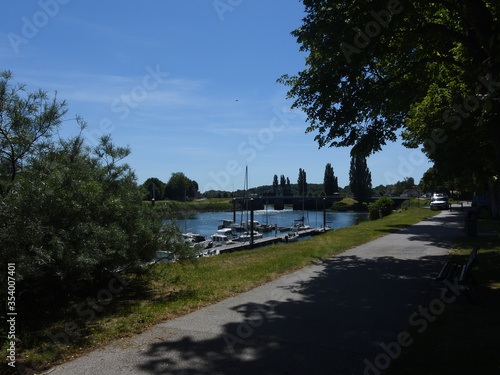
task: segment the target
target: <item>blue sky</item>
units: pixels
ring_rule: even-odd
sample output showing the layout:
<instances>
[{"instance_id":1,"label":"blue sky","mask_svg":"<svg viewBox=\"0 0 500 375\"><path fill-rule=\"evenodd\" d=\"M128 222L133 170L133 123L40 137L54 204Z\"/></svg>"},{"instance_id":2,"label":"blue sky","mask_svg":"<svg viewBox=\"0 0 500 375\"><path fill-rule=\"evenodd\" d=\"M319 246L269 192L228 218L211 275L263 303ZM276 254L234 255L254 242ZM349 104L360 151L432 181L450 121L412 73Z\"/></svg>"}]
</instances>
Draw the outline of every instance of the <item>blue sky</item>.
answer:
<instances>
[{"instance_id":1,"label":"blue sky","mask_svg":"<svg viewBox=\"0 0 500 375\"><path fill-rule=\"evenodd\" d=\"M69 110L62 131L63 135L75 134L78 129L74 117L79 114L87 121L86 139L93 144L100 135L111 134L115 144L132 148L132 153L126 160L135 171L140 184L151 176L167 182L173 172L182 172L189 178L197 181L201 191L212 189L229 190L244 188L245 168L248 164L250 187L272 183L273 174L284 175L296 183L299 168L304 168L309 183L322 183L326 163L331 163L341 186L349 185L349 149L318 149L313 134L305 134L306 116L298 110L290 111L292 100L286 100L286 88L275 81L283 74L295 74L304 68L305 55L289 32L301 25L304 7L299 0L183 0L115 1L42 0L9 2L0 16L0 69L12 70L16 81L26 83L29 89L41 88L67 101ZM407 150L398 143L387 145L384 150L367 159L374 186L391 184L406 177L414 177L417 183L431 165L419 150Z\"/></svg>"}]
</instances>

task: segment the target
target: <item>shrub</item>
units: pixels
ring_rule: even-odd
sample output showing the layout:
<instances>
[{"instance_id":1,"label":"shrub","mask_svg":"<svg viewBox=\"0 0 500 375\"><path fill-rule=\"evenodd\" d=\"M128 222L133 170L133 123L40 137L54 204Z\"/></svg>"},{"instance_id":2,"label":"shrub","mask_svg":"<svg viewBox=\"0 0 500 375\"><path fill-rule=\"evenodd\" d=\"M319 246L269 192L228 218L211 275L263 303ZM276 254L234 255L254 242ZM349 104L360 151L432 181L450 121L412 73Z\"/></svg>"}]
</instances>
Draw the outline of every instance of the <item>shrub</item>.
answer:
<instances>
[{"instance_id":1,"label":"shrub","mask_svg":"<svg viewBox=\"0 0 500 375\"><path fill-rule=\"evenodd\" d=\"M407 210L408 209L412 206L412 202L409 200L405 200L401 205L401 209L403 210Z\"/></svg>"},{"instance_id":2,"label":"shrub","mask_svg":"<svg viewBox=\"0 0 500 375\"><path fill-rule=\"evenodd\" d=\"M375 220L380 218L380 216L379 212L381 212L383 216L386 216L391 214L394 206L394 202L391 198L385 197L378 199L376 202L370 203L368 207L370 215L371 220Z\"/></svg>"},{"instance_id":3,"label":"shrub","mask_svg":"<svg viewBox=\"0 0 500 375\"><path fill-rule=\"evenodd\" d=\"M340 202L334 202L331 208L332 210L339 211L346 211L348 209L348 205L344 202L338 201Z\"/></svg>"}]
</instances>

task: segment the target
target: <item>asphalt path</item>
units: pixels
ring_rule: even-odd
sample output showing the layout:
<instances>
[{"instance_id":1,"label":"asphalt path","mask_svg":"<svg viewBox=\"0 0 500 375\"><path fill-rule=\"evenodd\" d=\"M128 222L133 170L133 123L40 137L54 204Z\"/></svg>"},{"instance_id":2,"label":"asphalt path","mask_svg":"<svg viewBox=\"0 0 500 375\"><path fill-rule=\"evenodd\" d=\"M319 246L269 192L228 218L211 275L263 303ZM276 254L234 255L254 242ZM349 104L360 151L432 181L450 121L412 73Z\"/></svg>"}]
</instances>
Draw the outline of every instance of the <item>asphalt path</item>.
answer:
<instances>
[{"instance_id":1,"label":"asphalt path","mask_svg":"<svg viewBox=\"0 0 500 375\"><path fill-rule=\"evenodd\" d=\"M408 328L413 327L422 332L434 318L431 311L421 309L429 302L430 291L436 288L434 280L454 240L463 235L464 212L445 211L434 217L353 249L315 265L282 277L265 285L176 319L159 324L141 334L94 351L87 355L52 369L50 375L132 374L136 375L193 374L380 374L414 339ZM441 313L442 304L437 304L434 313Z\"/></svg>"}]
</instances>

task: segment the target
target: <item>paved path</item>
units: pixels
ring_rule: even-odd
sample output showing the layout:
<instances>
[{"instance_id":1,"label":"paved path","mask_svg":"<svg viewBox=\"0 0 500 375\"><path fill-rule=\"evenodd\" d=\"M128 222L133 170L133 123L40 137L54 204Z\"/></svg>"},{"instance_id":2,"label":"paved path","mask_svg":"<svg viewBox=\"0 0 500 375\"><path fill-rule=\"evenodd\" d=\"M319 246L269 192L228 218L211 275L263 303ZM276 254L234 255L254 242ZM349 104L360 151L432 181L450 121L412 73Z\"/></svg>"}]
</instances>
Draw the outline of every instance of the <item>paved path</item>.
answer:
<instances>
[{"instance_id":1,"label":"paved path","mask_svg":"<svg viewBox=\"0 0 500 375\"><path fill-rule=\"evenodd\" d=\"M377 374L391 359L381 344L397 355L399 349L395 342L410 343L412 339L403 333L410 327L410 318L424 300L453 240L462 235L463 213L445 211L431 219L353 249L321 263L280 278L270 283L185 316L159 324L142 334L95 351L86 356L54 368L50 375L138 374L145 375L174 374L372 374Z\"/></svg>"}]
</instances>

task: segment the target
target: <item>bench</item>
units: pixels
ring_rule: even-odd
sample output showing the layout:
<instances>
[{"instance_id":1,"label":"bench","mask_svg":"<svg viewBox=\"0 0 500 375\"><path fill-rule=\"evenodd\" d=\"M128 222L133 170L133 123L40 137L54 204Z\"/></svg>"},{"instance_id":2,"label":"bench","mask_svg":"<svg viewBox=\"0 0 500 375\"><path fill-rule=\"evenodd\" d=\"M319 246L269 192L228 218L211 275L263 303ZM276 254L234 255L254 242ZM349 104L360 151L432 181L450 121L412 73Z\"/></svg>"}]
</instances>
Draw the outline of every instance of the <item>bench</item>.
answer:
<instances>
[{"instance_id":1,"label":"bench","mask_svg":"<svg viewBox=\"0 0 500 375\"><path fill-rule=\"evenodd\" d=\"M447 261L443 266L436 279L438 281L444 281L455 282L457 281L458 285L470 285L475 282L475 281L471 273L472 269L477 261L478 247L475 247L471 252L468 259L467 263L462 265L451 261Z\"/></svg>"}]
</instances>

